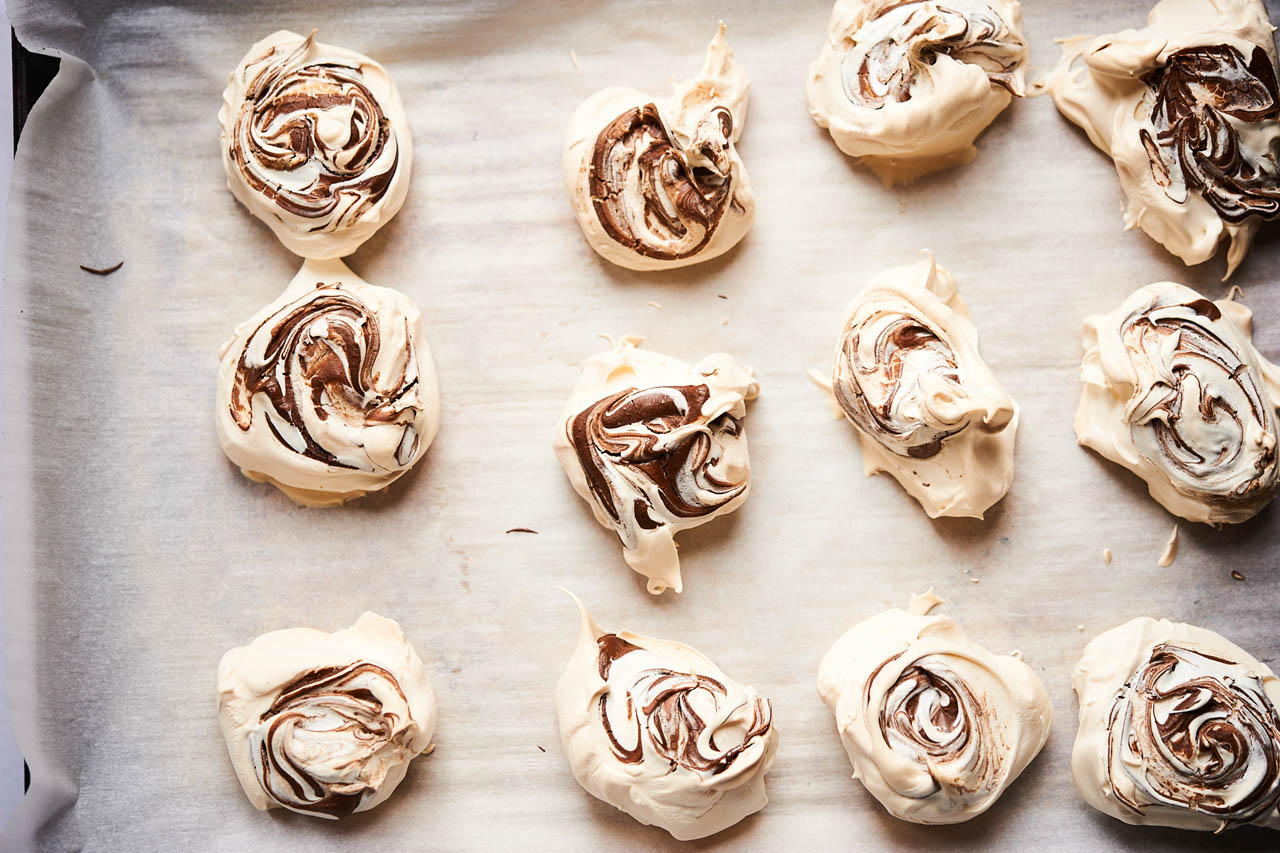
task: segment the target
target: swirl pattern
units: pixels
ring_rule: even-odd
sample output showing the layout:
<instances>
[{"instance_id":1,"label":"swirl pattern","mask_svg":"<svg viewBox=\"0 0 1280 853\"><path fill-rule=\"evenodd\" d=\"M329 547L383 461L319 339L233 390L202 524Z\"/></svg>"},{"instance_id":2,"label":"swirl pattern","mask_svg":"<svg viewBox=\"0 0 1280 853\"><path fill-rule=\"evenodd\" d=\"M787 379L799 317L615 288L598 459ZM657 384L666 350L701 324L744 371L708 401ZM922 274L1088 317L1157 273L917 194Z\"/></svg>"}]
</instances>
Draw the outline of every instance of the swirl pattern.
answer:
<instances>
[{"instance_id":1,"label":"swirl pattern","mask_svg":"<svg viewBox=\"0 0 1280 853\"><path fill-rule=\"evenodd\" d=\"M1225 824L1250 822L1275 810L1280 798L1280 716L1255 674L1243 673L1235 662L1164 642L1157 646L1125 685L1112 707L1107 728L1112 792L1118 802L1140 814L1149 803L1195 810L1221 820ZM1130 785L1118 786L1115 780L1124 775Z\"/></svg>"},{"instance_id":2,"label":"swirl pattern","mask_svg":"<svg viewBox=\"0 0 1280 853\"><path fill-rule=\"evenodd\" d=\"M846 95L853 104L869 109L879 109L888 101L902 102L911 98L917 86L931 91L930 70L940 55L985 69L991 82L1018 96L1023 95L1021 75L1016 74L1028 52L1023 36L1002 16L981 0L954 0L946 5L930 0L884 4L867 14L840 66Z\"/></svg>"},{"instance_id":3,"label":"swirl pattern","mask_svg":"<svg viewBox=\"0 0 1280 853\"><path fill-rule=\"evenodd\" d=\"M339 819L356 811L366 797L380 788L387 774L388 744L400 736L411 717L408 701L394 676L382 667L361 661L344 666L323 667L303 674L282 688L277 698L261 716L259 728L248 738L255 768L264 791L285 808Z\"/></svg>"},{"instance_id":4,"label":"swirl pattern","mask_svg":"<svg viewBox=\"0 0 1280 853\"><path fill-rule=\"evenodd\" d=\"M1178 50L1170 55L1165 63L1142 78L1151 90L1151 127L1140 130L1140 138L1150 160L1152 177L1172 201L1184 203L1188 191L1198 191L1226 222L1239 223L1251 216L1272 218L1280 213L1280 174L1254 152L1243 151L1240 134L1233 122L1252 123L1280 118L1280 102L1275 69L1269 56L1261 47L1254 47L1248 63L1238 48L1227 44Z\"/></svg>"},{"instance_id":5,"label":"swirl pattern","mask_svg":"<svg viewBox=\"0 0 1280 853\"><path fill-rule=\"evenodd\" d=\"M367 57L314 42L314 32L306 38L281 32L255 45L232 78L223 112L225 161L230 187L252 212L264 219L290 249L306 257L330 258L348 255L399 209L405 195L412 151L399 98L382 68Z\"/></svg>"},{"instance_id":6,"label":"swirl pattern","mask_svg":"<svg viewBox=\"0 0 1280 853\"><path fill-rule=\"evenodd\" d=\"M218 420L225 450L244 470L296 490L295 497L308 491L333 492L329 497L339 501L352 491L384 487L415 463L433 439L438 418L434 370L424 343L418 339L418 311L402 294L363 283L337 262L308 262L283 297L242 328L224 356L219 398L224 409Z\"/></svg>"},{"instance_id":7,"label":"swirl pattern","mask_svg":"<svg viewBox=\"0 0 1280 853\"><path fill-rule=\"evenodd\" d=\"M1191 289L1168 282L1139 289L1115 312L1090 318L1085 327L1086 354L1082 371L1087 386L1077 418L1077 433L1082 443L1123 464L1149 481L1153 495L1173 513L1198 521L1241 521L1253 515L1273 497L1280 485L1276 407L1266 367L1229 311L1248 325L1248 311L1233 303L1208 301ZM1131 445L1138 453L1125 456L1125 445Z\"/></svg>"}]
</instances>

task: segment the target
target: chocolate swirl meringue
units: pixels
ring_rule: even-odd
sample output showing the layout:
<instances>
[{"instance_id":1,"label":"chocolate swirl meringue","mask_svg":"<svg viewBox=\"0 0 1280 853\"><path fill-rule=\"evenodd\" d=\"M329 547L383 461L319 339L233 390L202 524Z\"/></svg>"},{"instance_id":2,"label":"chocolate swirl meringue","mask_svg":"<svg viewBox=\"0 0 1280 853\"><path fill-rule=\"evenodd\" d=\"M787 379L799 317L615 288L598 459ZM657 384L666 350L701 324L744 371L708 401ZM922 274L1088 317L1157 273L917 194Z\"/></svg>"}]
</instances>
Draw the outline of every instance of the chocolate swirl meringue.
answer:
<instances>
[{"instance_id":1,"label":"chocolate swirl meringue","mask_svg":"<svg viewBox=\"0 0 1280 853\"><path fill-rule=\"evenodd\" d=\"M351 628L329 633L303 628L279 630L262 635L247 646L232 649L223 656L218 671L219 717L227 748L243 790L259 810L281 807L303 814L334 820L372 808L387 799L401 782L412 759L429 751L436 722L435 699L421 660L395 622L366 611Z\"/></svg>"},{"instance_id":2,"label":"chocolate swirl meringue","mask_svg":"<svg viewBox=\"0 0 1280 853\"><path fill-rule=\"evenodd\" d=\"M626 268L640 270L670 269L713 258L732 248L747 232L754 217L755 204L746 170L735 148L745 122L749 83L745 71L733 61L723 23L708 48L706 63L694 79L676 84L671 98L657 99L633 89L611 86L592 95L576 109L566 133L563 160L565 183L578 221L590 246L604 258Z\"/></svg>"},{"instance_id":3,"label":"chocolate swirl meringue","mask_svg":"<svg viewBox=\"0 0 1280 853\"><path fill-rule=\"evenodd\" d=\"M661 354L637 348L642 339L627 335L606 352L587 359L577 385L565 407L553 439L554 450L576 492L590 504L599 523L615 531L623 546L623 557L634 570L648 578L647 590L656 595L668 589L683 591L675 535L682 529L695 527L741 506L750 488L750 469L745 429L746 402L759 392L752 372L724 353L712 354L693 367Z\"/></svg>"},{"instance_id":4,"label":"chocolate swirl meringue","mask_svg":"<svg viewBox=\"0 0 1280 853\"><path fill-rule=\"evenodd\" d=\"M908 610L892 609L855 625L837 640L821 662L817 690L836 717L836 726L854 769L854 775L893 816L916 823L945 824L963 822L987 810L1039 752L1047 739L1053 713L1045 687L1029 666L1013 656L996 655L971 641L948 616L926 614L942 601L930 593L913 597Z\"/></svg>"},{"instance_id":5,"label":"chocolate swirl meringue","mask_svg":"<svg viewBox=\"0 0 1280 853\"><path fill-rule=\"evenodd\" d=\"M1063 114L1086 131L1092 143L1113 158L1128 204L1124 220L1126 229L1137 226L1190 266L1213 258L1222 239L1228 239L1227 276L1242 262L1261 223L1280 215L1280 102L1272 28L1261 0L1163 0L1151 10L1147 28L1095 37L1081 36L1066 40L1061 61L1045 83Z\"/></svg>"},{"instance_id":6,"label":"chocolate swirl meringue","mask_svg":"<svg viewBox=\"0 0 1280 853\"><path fill-rule=\"evenodd\" d=\"M598 627L577 597L581 628L576 649L559 682L556 697L562 745L575 778L590 794L620 809L643 824L660 826L678 840L698 839L719 832L766 806L765 775L771 766L778 742L770 702L728 677L705 656L682 643L649 638L627 632L607 633Z\"/></svg>"},{"instance_id":7,"label":"chocolate swirl meringue","mask_svg":"<svg viewBox=\"0 0 1280 853\"><path fill-rule=\"evenodd\" d=\"M1251 343L1252 314L1247 307L1231 300L1210 301L1188 287L1166 281L1141 287L1110 313L1090 316L1083 325L1084 355L1080 373L1085 386L1074 424L1079 442L1146 480L1152 497L1173 514L1194 521L1214 524L1246 522L1272 500L1280 486L1280 468L1277 464L1277 403L1280 399L1280 369L1261 356Z\"/></svg>"},{"instance_id":8,"label":"chocolate swirl meringue","mask_svg":"<svg viewBox=\"0 0 1280 853\"><path fill-rule=\"evenodd\" d=\"M219 115L223 161L229 189L249 211L268 224L287 249L307 258L330 259L349 255L397 213L406 198L412 162L412 143L407 119L398 92L384 68L363 54L314 41L314 32L306 37L281 30L253 45L230 78Z\"/></svg>"},{"instance_id":9,"label":"chocolate swirl meringue","mask_svg":"<svg viewBox=\"0 0 1280 853\"><path fill-rule=\"evenodd\" d=\"M920 263L879 273L848 307L829 382L816 373L813 378L831 392L841 411L857 431L867 476L883 470L892 475L921 505L930 517L962 516L979 518L1008 492L1013 476L1013 454L1019 411L980 356L976 331L951 275L926 251Z\"/></svg>"},{"instance_id":10,"label":"chocolate swirl meringue","mask_svg":"<svg viewBox=\"0 0 1280 853\"><path fill-rule=\"evenodd\" d=\"M1080 722L1071 760L1075 784L1090 806L1128 823L1216 831L1249 823L1280 830L1280 683L1269 668L1220 635L1195 626L1142 617L1105 632L1088 643L1073 676L1073 687L1080 703Z\"/></svg>"},{"instance_id":11,"label":"chocolate swirl meringue","mask_svg":"<svg viewBox=\"0 0 1280 853\"><path fill-rule=\"evenodd\" d=\"M1012 0L913 0L838 0L833 8L826 41L810 68L806 88L810 114L820 126L827 128L840 150L866 164L887 186L907 182L947 166L971 161L976 155L975 139L1014 98L1024 96L1024 65L1028 51L1022 32L1020 5Z\"/></svg>"},{"instance_id":12,"label":"chocolate swirl meringue","mask_svg":"<svg viewBox=\"0 0 1280 853\"><path fill-rule=\"evenodd\" d=\"M222 350L215 421L224 452L251 480L271 482L297 502L312 506L332 506L387 486L414 465L431 444L439 424L439 404L435 370L416 306L400 292L366 283L338 261L306 261L282 295L241 326Z\"/></svg>"}]
</instances>

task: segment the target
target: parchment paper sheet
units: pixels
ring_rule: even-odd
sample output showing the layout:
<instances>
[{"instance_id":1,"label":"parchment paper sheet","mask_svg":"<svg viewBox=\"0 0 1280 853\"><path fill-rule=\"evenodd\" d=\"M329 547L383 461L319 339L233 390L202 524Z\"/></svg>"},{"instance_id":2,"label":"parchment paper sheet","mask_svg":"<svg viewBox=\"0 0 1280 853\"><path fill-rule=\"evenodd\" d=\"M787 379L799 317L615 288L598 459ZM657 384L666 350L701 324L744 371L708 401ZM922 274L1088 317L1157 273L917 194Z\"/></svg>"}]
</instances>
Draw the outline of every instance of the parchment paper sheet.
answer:
<instances>
[{"instance_id":1,"label":"parchment paper sheet","mask_svg":"<svg viewBox=\"0 0 1280 853\"><path fill-rule=\"evenodd\" d=\"M1136 614L1162 615L1219 630L1267 661L1277 653L1276 506L1222 533L1183 523L1178 561L1164 570L1156 562L1174 522L1130 475L1075 445L1080 321L1151 281L1174 278L1221 298L1222 258L1190 271L1140 232L1121 233L1122 196L1111 164L1042 97L1014 104L981 139L977 162L890 192L843 156L806 114L803 76L823 37L829 2L442 2L420 8L376 3L142 3L9 0L21 40L68 57L25 130L14 176L4 305L6 646L14 720L33 773L33 791L6 837L13 849L209 850L479 848L606 849L673 847L668 837L588 797L571 778L558 742L552 692L575 639L575 611L557 585L579 593L603 625L685 640L773 700L781 741L764 812L700 846L748 849L1159 849L1276 844L1274 834L1240 831L1222 836L1133 828L1095 813L1074 792L1067 765L1077 712L1068 676L1088 638ZM368 280L401 288L422 306L443 389L443 429L425 461L387 492L334 511L298 509L272 488L247 482L219 452L212 421L217 348L234 326L277 295L299 263L224 190L215 117L226 76L254 40L282 26L365 51L391 69L409 112L416 150L412 186L403 212L349 261ZM1045 750L989 814L954 828L915 827L889 818L855 781L814 683L819 657L847 626L933 585L973 637L999 652L1019 648L1048 684L1057 719ZM441 705L437 744L386 805L341 824L251 809L238 788L215 721L214 673L221 652L272 628L347 626L366 607L399 620L426 661ZM643 333L651 347L693 360L724 349L756 366L763 391L748 420L755 479L751 499L733 516L682 536L686 593L653 599L568 485L550 451L551 431L583 359L605 346L595 333ZM955 274L975 316L985 357L1023 409L1013 490L985 521L932 520L887 476L864 479L852 428L833 417L804 370L828 365L843 306L875 270L913 262L926 246ZM576 102L607 82L665 93L669 77L693 74L720 17L753 85L742 150L758 195L759 215L749 236L724 258L668 274L633 274L601 262L582 241L560 181L560 136ZM1055 37L1142 24L1147 1L1025 2L1024 16L1037 70L1056 61ZM1272 228L1234 279L1257 312L1259 349L1280 358L1280 241ZM78 270L124 259L124 269L103 279Z\"/></svg>"}]
</instances>

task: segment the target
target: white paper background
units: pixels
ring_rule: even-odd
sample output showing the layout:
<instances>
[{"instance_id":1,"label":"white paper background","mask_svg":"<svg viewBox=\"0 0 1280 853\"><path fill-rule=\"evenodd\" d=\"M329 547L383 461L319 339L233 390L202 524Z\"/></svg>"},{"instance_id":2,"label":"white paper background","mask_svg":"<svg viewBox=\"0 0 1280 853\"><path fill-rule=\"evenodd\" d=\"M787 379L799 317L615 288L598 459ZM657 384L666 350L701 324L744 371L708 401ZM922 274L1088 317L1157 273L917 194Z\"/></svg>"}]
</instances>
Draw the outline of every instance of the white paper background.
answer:
<instances>
[{"instance_id":1,"label":"white paper background","mask_svg":"<svg viewBox=\"0 0 1280 853\"><path fill-rule=\"evenodd\" d=\"M824 34L828 3L441 3L419 9L350 2L144 6L11 0L10 13L27 43L73 56L29 123L15 169L5 303L6 638L13 712L36 792L10 826L10 843L56 849L316 849L666 847L670 840L585 795L571 778L559 746L551 694L575 638L574 612L557 585L577 591L606 626L683 639L773 699L781 740L765 811L705 844L761 849L915 846L1004 850L1274 845L1261 830L1218 837L1129 827L1093 812L1075 794L1066 765L1076 717L1069 673L1088 637L1136 614L1163 615L1220 630L1267 661L1276 653L1275 505L1231 531L1182 525L1182 553L1168 570L1155 564L1173 522L1131 476L1074 445L1080 320L1148 282L1171 277L1221 297L1222 259L1189 271L1142 234L1120 232L1122 197L1110 163L1043 98L1017 103L991 126L975 163L890 192L843 157L807 115L802 80ZM422 305L443 388L443 428L427 459L386 493L336 511L298 509L269 487L249 483L220 455L212 425L216 349L235 325L277 294L299 263L223 189L215 116L225 78L252 41L283 25L371 53L396 76L415 132L415 174L405 209L349 262L366 279L400 288ZM1047 682L1058 718L1046 749L990 813L956 828L915 827L889 818L855 781L813 681L821 654L847 626L933 584L972 636L1000 652L1018 647ZM441 704L437 746L385 806L339 825L248 807L226 758L215 719L214 671L221 652L266 630L300 624L334 630L368 608L399 620L427 662ZM1023 409L1013 490L985 521L929 520L890 478L863 479L852 429L832 417L804 369L827 364L845 302L876 270L914 261L926 245L954 272L975 316L987 360ZM691 359L725 349L756 366L763 393L748 417L755 476L752 497L738 514L682 536L686 593L653 599L564 479L549 448L550 432L583 358L603 347L595 332L643 333L652 347ZM582 241L560 183L559 144L577 101L607 82L664 92L669 77L693 73L720 17L753 85L742 149L760 202L754 230L728 257L669 274L631 274L600 261ZM1146 2L1025 3L1035 67L1056 59L1052 37L1142 23ZM1272 229L1236 277L1258 316L1260 350L1280 358L1279 243ZM126 267L104 279L77 270L123 259Z\"/></svg>"}]
</instances>

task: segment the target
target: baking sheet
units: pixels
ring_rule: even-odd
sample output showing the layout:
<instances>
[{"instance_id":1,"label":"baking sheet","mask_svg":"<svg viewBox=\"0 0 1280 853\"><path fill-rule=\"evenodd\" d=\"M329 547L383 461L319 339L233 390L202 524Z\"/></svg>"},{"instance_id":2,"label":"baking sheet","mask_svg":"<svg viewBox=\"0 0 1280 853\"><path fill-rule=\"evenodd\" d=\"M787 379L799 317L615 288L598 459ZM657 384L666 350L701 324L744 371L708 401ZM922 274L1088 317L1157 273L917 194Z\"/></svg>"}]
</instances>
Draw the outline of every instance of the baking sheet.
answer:
<instances>
[{"instance_id":1,"label":"baking sheet","mask_svg":"<svg viewBox=\"0 0 1280 853\"><path fill-rule=\"evenodd\" d=\"M1122 196L1110 163L1042 97L1013 104L981 139L978 161L890 192L843 156L807 115L802 82L830 14L828 2L441 2L422 8L374 3L127 3L10 0L9 12L25 45L64 54L63 71L30 118L14 170L4 301L4 568L10 704L34 785L5 840L15 848L198 849L665 848L673 842L586 795L573 780L559 748L552 693L575 640L575 612L558 585L580 594L603 625L685 640L773 700L781 741L764 812L693 848L1169 849L1274 844L1274 836L1243 830L1219 836L1129 827L1092 811L1076 795L1066 766L1076 717L1068 676L1088 638L1136 614L1162 615L1219 630L1267 661L1277 653L1276 504L1245 525L1221 532L1182 523L1178 561L1156 566L1173 521L1131 476L1076 446L1072 433L1082 317L1114 306L1137 285L1169 277L1222 297L1222 258L1190 271L1139 232L1121 233ZM272 488L247 482L219 452L212 421L217 348L235 325L278 294L299 263L224 190L215 115L226 76L253 41L282 26L367 52L391 69L409 112L415 143L414 177L405 209L349 261L365 279L401 288L422 306L443 389L443 427L427 458L387 492L334 511L298 509ZM999 652L1019 648L1048 684L1057 718L1046 749L989 813L959 827L923 828L892 820L856 782L814 684L819 657L847 626L932 585L973 637ZM366 607L399 620L427 663L441 707L436 745L386 805L338 825L249 807L238 787L215 722L214 672L221 652L275 627L345 627ZM1014 486L985 522L928 519L892 479L862 477L856 441L804 373L827 364L844 304L875 270L913 262L926 246L952 271L972 308L987 361L1023 409ZM550 450L550 433L582 360L604 346L596 332L644 334L650 346L691 360L724 349L755 365L763 392L748 417L755 480L751 498L737 514L681 536L686 593L653 599L565 480ZM561 185L558 146L576 102L607 81L663 93L669 77L693 73L720 17L753 85L742 150L760 205L751 234L727 257L666 274L628 273L597 258L582 240ZM1147 2L1027 3L1023 9L1035 69L1053 64L1057 36L1142 24ZM1280 228L1268 230L1234 279L1258 314L1256 343L1280 358ZM79 271L124 259L124 269L103 279Z\"/></svg>"}]
</instances>

